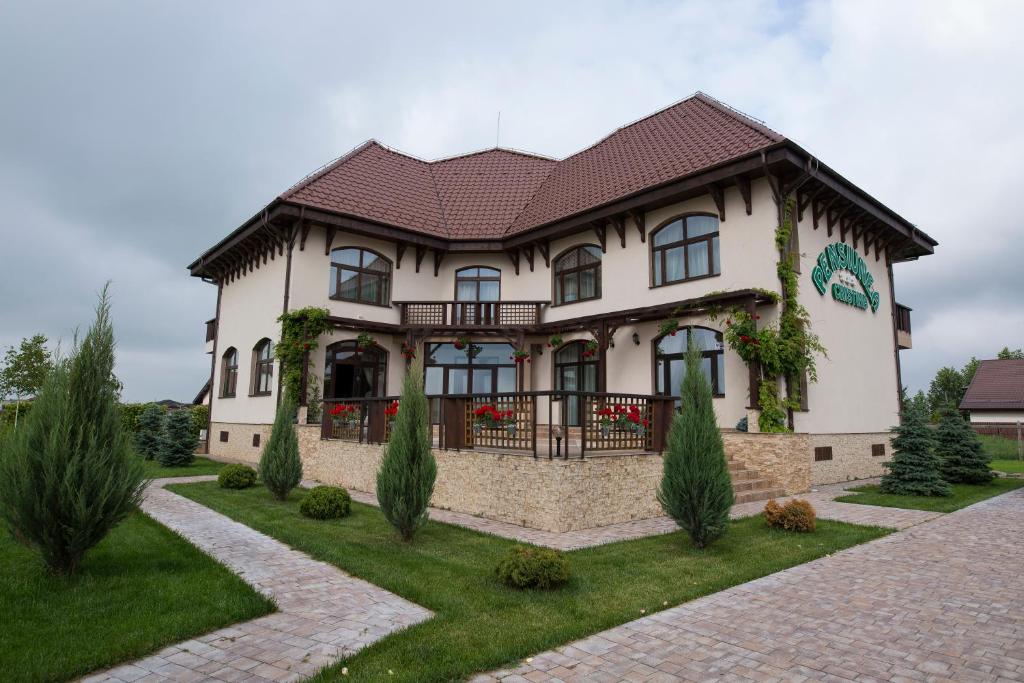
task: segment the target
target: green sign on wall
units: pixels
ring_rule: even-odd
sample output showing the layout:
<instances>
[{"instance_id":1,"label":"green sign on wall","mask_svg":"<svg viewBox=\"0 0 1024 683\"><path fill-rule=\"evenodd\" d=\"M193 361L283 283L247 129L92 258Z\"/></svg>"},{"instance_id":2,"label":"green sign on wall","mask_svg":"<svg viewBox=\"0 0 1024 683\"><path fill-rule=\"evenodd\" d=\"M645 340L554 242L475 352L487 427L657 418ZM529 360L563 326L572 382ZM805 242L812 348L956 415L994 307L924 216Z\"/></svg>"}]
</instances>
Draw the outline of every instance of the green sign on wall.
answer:
<instances>
[{"instance_id":1,"label":"green sign on wall","mask_svg":"<svg viewBox=\"0 0 1024 683\"><path fill-rule=\"evenodd\" d=\"M865 310L870 306L872 312L877 312L881 296L873 289L874 280L864 261L854 248L838 241L828 245L817 258L817 265L812 269L811 277L815 287L821 295L825 294L830 280L836 271L844 270L850 272L859 283L863 291L857 291L839 282L833 283L830 289L834 300Z\"/></svg>"}]
</instances>

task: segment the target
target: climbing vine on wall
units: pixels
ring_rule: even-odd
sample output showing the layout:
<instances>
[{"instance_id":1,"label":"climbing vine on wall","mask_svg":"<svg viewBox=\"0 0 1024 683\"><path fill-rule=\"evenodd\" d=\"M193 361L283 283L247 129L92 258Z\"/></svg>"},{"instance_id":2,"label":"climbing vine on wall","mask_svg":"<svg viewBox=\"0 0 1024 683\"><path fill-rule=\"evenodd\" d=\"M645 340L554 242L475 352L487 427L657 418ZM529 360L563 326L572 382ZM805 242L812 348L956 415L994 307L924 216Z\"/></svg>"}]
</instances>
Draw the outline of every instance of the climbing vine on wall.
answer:
<instances>
[{"instance_id":1,"label":"climbing vine on wall","mask_svg":"<svg viewBox=\"0 0 1024 683\"><path fill-rule=\"evenodd\" d=\"M280 363L282 380L285 394L297 398L301 392L303 361L306 354L317 348L319 337L331 329L328 310L315 307L307 307L282 314L278 319L281 324L281 338L275 349L275 354Z\"/></svg>"},{"instance_id":2,"label":"climbing vine on wall","mask_svg":"<svg viewBox=\"0 0 1024 683\"><path fill-rule=\"evenodd\" d=\"M782 285L781 310L778 321L765 325L758 325L759 315L735 307L726 313L718 312L712 316L728 315L723 339L747 364L756 363L760 370L758 398L761 411L758 423L761 432L787 432L787 409L798 409L800 405L799 396L795 394L787 398L781 398L778 393L778 378L789 378L792 383L805 371L809 381L816 381L816 355L827 355L818 337L811 332L810 318L806 310L798 301L798 282L793 262L794 255L787 252L793 229L792 215L794 199L788 198L783 208L783 219L775 232L775 242L780 254L777 266L777 274Z\"/></svg>"}]
</instances>

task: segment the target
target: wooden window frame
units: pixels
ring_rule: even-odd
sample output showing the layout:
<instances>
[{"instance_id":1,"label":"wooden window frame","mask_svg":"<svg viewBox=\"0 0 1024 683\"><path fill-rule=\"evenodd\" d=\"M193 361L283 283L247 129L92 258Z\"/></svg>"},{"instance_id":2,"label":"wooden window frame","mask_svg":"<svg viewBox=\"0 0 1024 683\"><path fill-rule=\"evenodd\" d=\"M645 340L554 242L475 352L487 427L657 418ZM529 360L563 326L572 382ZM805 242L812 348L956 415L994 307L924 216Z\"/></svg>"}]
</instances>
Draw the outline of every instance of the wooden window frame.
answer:
<instances>
[{"instance_id":1,"label":"wooden window frame","mask_svg":"<svg viewBox=\"0 0 1024 683\"><path fill-rule=\"evenodd\" d=\"M391 259L376 251L368 248L356 246L341 246L331 250L331 266L334 288L334 293L329 295L330 299L335 300L390 308L394 265ZM371 301L357 297L347 297L342 295L342 270L350 271L356 273L356 291L361 294L363 279L372 277L379 280L378 289L379 295L378 299ZM346 250L359 250L359 267L335 262L334 254ZM371 254L386 262L388 266L387 273L365 267L366 254Z\"/></svg>"},{"instance_id":2,"label":"wooden window frame","mask_svg":"<svg viewBox=\"0 0 1024 683\"><path fill-rule=\"evenodd\" d=\"M257 343L253 350L250 396L256 397L263 396L268 396L272 395L274 362L273 343L269 338L264 338ZM264 347L270 351L264 359L261 354ZM260 390L264 376L266 379L266 390Z\"/></svg>"},{"instance_id":3,"label":"wooden window frame","mask_svg":"<svg viewBox=\"0 0 1024 683\"><path fill-rule=\"evenodd\" d=\"M236 398L239 365L238 367L238 350L234 347L229 347L222 355L220 391L219 398ZM229 363L229 355L233 354L234 358L233 364Z\"/></svg>"},{"instance_id":4,"label":"wooden window frame","mask_svg":"<svg viewBox=\"0 0 1024 683\"><path fill-rule=\"evenodd\" d=\"M834 457L833 452L833 448L830 446L820 446L814 448L814 461L817 462L831 461Z\"/></svg>"},{"instance_id":5,"label":"wooden window frame","mask_svg":"<svg viewBox=\"0 0 1024 683\"><path fill-rule=\"evenodd\" d=\"M459 268L455 271L454 290L454 300L465 302L473 302L494 303L501 300L502 280L502 273L501 269L485 265L472 265ZM493 282L498 282L498 299L494 302L480 300L480 282ZM472 282L475 284L476 296L474 299L458 299L459 282ZM475 268L488 268L486 269L497 271L498 276L459 276L462 272L474 269Z\"/></svg>"},{"instance_id":6,"label":"wooden window frame","mask_svg":"<svg viewBox=\"0 0 1024 683\"><path fill-rule=\"evenodd\" d=\"M566 249L552 260L552 307L570 305L587 301L598 300L602 298L602 268L603 260L601 254L601 249L599 245L587 243L573 246ZM595 270L595 295L584 297L580 296L571 301L564 301L565 287L565 279L567 275L577 274L577 292L581 291L579 273L589 270ZM581 266L579 265L560 271L558 269L558 263L574 252L583 250L588 247L598 250L597 262Z\"/></svg>"},{"instance_id":7,"label":"wooden window frame","mask_svg":"<svg viewBox=\"0 0 1024 683\"><path fill-rule=\"evenodd\" d=\"M372 348L375 353L380 354L380 359L374 363L365 360L366 351L359 351L357 340L351 339L334 342L325 348L322 382L323 386L322 390L324 400L336 400L343 401L349 399L357 400L364 397L342 397L335 399L337 376L334 371L334 365L352 365L358 367L369 367L373 369L374 385L371 399L387 396L387 387L390 356L387 350L379 345L374 344ZM352 353L351 362L338 362L332 357L339 351L350 349ZM332 365L330 382L326 382L326 368L329 361Z\"/></svg>"},{"instance_id":8,"label":"wooden window frame","mask_svg":"<svg viewBox=\"0 0 1024 683\"><path fill-rule=\"evenodd\" d=\"M871 444L871 451L872 457L884 457L886 454L886 449L884 443Z\"/></svg>"},{"instance_id":9,"label":"wooden window frame","mask_svg":"<svg viewBox=\"0 0 1024 683\"><path fill-rule=\"evenodd\" d=\"M717 338L721 338L722 348L717 350L703 350L701 354L702 358L711 358L712 394L713 398L724 398L726 394L724 385L725 381L725 354L724 336L721 331L699 325L685 325L679 327L677 332L686 330L699 329L706 330L715 334ZM655 395L674 396L671 392L658 392L658 358L669 360L681 359L685 364L685 352L659 355L658 348L662 339L670 335L661 335L652 339L652 390ZM722 363L723 377L718 376L718 364L713 360L716 355L722 355ZM664 384L668 388L671 374L666 363L665 369Z\"/></svg>"},{"instance_id":10,"label":"wooden window frame","mask_svg":"<svg viewBox=\"0 0 1024 683\"><path fill-rule=\"evenodd\" d=\"M664 221L650 233L650 288L669 286L680 283L721 276L721 271L713 272L715 257L714 239L718 238L719 242L718 248L719 266L721 262L720 220L716 214L702 212L691 212L678 215ZM689 264L688 253L690 246L706 242L708 273L689 277ZM692 238L687 238L687 222L690 217L707 217L715 219L719 224L719 230ZM665 280L667 269L667 250L683 248L683 278L669 281ZM657 233L677 221L682 221L683 239L663 245L655 245ZM661 283L657 282L655 264L656 259L660 263Z\"/></svg>"}]
</instances>

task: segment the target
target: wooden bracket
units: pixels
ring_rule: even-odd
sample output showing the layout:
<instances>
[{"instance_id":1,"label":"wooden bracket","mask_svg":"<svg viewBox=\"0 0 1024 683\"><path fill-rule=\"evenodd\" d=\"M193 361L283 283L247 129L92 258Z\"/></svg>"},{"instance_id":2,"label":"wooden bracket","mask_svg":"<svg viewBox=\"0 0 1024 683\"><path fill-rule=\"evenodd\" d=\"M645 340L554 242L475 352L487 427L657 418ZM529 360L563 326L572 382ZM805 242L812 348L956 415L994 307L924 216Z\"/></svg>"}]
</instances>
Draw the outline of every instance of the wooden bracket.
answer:
<instances>
[{"instance_id":1,"label":"wooden bracket","mask_svg":"<svg viewBox=\"0 0 1024 683\"><path fill-rule=\"evenodd\" d=\"M515 275L519 275L520 269L520 263L519 252L518 248L507 249L506 252L514 268Z\"/></svg>"},{"instance_id":2,"label":"wooden bracket","mask_svg":"<svg viewBox=\"0 0 1024 683\"><path fill-rule=\"evenodd\" d=\"M725 222L726 219L725 208L724 192L720 186L716 184L707 185L707 190L715 204L719 217L720 222Z\"/></svg>"},{"instance_id":3,"label":"wooden bracket","mask_svg":"<svg viewBox=\"0 0 1024 683\"><path fill-rule=\"evenodd\" d=\"M422 261L425 256L427 250L425 246L420 245L416 245L415 262L415 272L418 273L420 272L420 268Z\"/></svg>"},{"instance_id":4,"label":"wooden bracket","mask_svg":"<svg viewBox=\"0 0 1024 683\"><path fill-rule=\"evenodd\" d=\"M396 269L400 269L403 256L405 252L407 246L405 242L400 241L396 243Z\"/></svg>"},{"instance_id":5,"label":"wooden bracket","mask_svg":"<svg viewBox=\"0 0 1024 683\"><path fill-rule=\"evenodd\" d=\"M333 227L327 227L327 233L325 247L325 256L330 254L333 243L337 230Z\"/></svg>"},{"instance_id":6,"label":"wooden bracket","mask_svg":"<svg viewBox=\"0 0 1024 683\"><path fill-rule=\"evenodd\" d=\"M623 217L619 216L612 219L611 220L613 226L619 238L621 247L626 249L626 243L625 222Z\"/></svg>"},{"instance_id":7,"label":"wooden bracket","mask_svg":"<svg viewBox=\"0 0 1024 683\"><path fill-rule=\"evenodd\" d=\"M530 271L534 273L534 246L531 244L523 246L523 253L526 259L529 266Z\"/></svg>"},{"instance_id":8,"label":"wooden bracket","mask_svg":"<svg viewBox=\"0 0 1024 683\"><path fill-rule=\"evenodd\" d=\"M447 252L443 250L434 249L434 275L436 278L439 274L440 266Z\"/></svg>"},{"instance_id":9,"label":"wooden bracket","mask_svg":"<svg viewBox=\"0 0 1024 683\"><path fill-rule=\"evenodd\" d=\"M592 227L599 241L601 247L602 253L607 253L606 236L606 224L603 222L592 222Z\"/></svg>"},{"instance_id":10,"label":"wooden bracket","mask_svg":"<svg viewBox=\"0 0 1024 683\"><path fill-rule=\"evenodd\" d=\"M745 208L747 216L752 215L752 212L751 179L747 176L742 175L740 176L735 176L734 181L743 200L745 205Z\"/></svg>"},{"instance_id":11,"label":"wooden bracket","mask_svg":"<svg viewBox=\"0 0 1024 683\"><path fill-rule=\"evenodd\" d=\"M307 221L303 221L301 230L300 239L300 251L304 251L305 244L309 233L311 228L311 224Z\"/></svg>"},{"instance_id":12,"label":"wooden bracket","mask_svg":"<svg viewBox=\"0 0 1024 683\"><path fill-rule=\"evenodd\" d=\"M547 240L543 242L537 242L536 245L537 249L540 253L544 260L546 267L550 268L550 244Z\"/></svg>"},{"instance_id":13,"label":"wooden bracket","mask_svg":"<svg viewBox=\"0 0 1024 683\"><path fill-rule=\"evenodd\" d=\"M641 243L646 242L646 218L644 213L633 210L628 213L633 220L640 236Z\"/></svg>"}]
</instances>

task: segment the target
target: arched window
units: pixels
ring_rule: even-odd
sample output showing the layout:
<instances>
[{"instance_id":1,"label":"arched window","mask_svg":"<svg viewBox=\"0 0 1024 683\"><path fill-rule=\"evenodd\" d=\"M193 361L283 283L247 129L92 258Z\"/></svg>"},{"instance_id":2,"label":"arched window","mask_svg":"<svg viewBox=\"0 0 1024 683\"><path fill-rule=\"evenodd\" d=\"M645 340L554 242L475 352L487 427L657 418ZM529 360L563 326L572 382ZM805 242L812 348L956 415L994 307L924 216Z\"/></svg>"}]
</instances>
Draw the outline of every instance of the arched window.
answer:
<instances>
[{"instance_id":1,"label":"arched window","mask_svg":"<svg viewBox=\"0 0 1024 683\"><path fill-rule=\"evenodd\" d=\"M554 352L554 386L557 391L597 392L598 387L598 379L599 357L597 353L585 355L586 341L577 340L568 342ZM583 401L582 397L566 397L563 404L566 411L566 423L570 426L580 426Z\"/></svg>"},{"instance_id":2,"label":"arched window","mask_svg":"<svg viewBox=\"0 0 1024 683\"><path fill-rule=\"evenodd\" d=\"M272 390L273 370L274 364L273 345L270 339L264 338L253 348L253 365L251 394L255 396L270 395Z\"/></svg>"},{"instance_id":3,"label":"arched window","mask_svg":"<svg viewBox=\"0 0 1024 683\"><path fill-rule=\"evenodd\" d=\"M376 345L360 350L355 340L346 340L327 346L326 353L324 379L324 398L331 399L377 397L384 396L386 391L387 361L387 354L385 350Z\"/></svg>"},{"instance_id":4,"label":"arched window","mask_svg":"<svg viewBox=\"0 0 1024 683\"><path fill-rule=\"evenodd\" d=\"M702 214L693 214L677 218L659 228L652 233L652 285L658 286L720 274L719 233L718 217Z\"/></svg>"},{"instance_id":5,"label":"arched window","mask_svg":"<svg viewBox=\"0 0 1024 683\"><path fill-rule=\"evenodd\" d=\"M330 298L334 299L385 306L389 305L392 264L387 258L371 250L353 247L342 247L331 251L331 260Z\"/></svg>"},{"instance_id":6,"label":"arched window","mask_svg":"<svg viewBox=\"0 0 1024 683\"><path fill-rule=\"evenodd\" d=\"M656 393L660 395L680 396L680 388L685 372L685 357L688 345L688 337L692 335L696 346L701 350L703 371L709 382L714 396L719 397L723 396L725 387L723 337L721 332L701 327L681 327L674 335L666 335L655 341L655 371Z\"/></svg>"},{"instance_id":7,"label":"arched window","mask_svg":"<svg viewBox=\"0 0 1024 683\"><path fill-rule=\"evenodd\" d=\"M594 245L581 245L573 248L556 257L554 264L554 299L556 305L601 298L601 249Z\"/></svg>"},{"instance_id":8,"label":"arched window","mask_svg":"<svg viewBox=\"0 0 1024 683\"><path fill-rule=\"evenodd\" d=\"M220 396L223 398L234 397L236 394L238 371L238 352L233 346L226 350L222 356L222 366L221 389Z\"/></svg>"}]
</instances>

